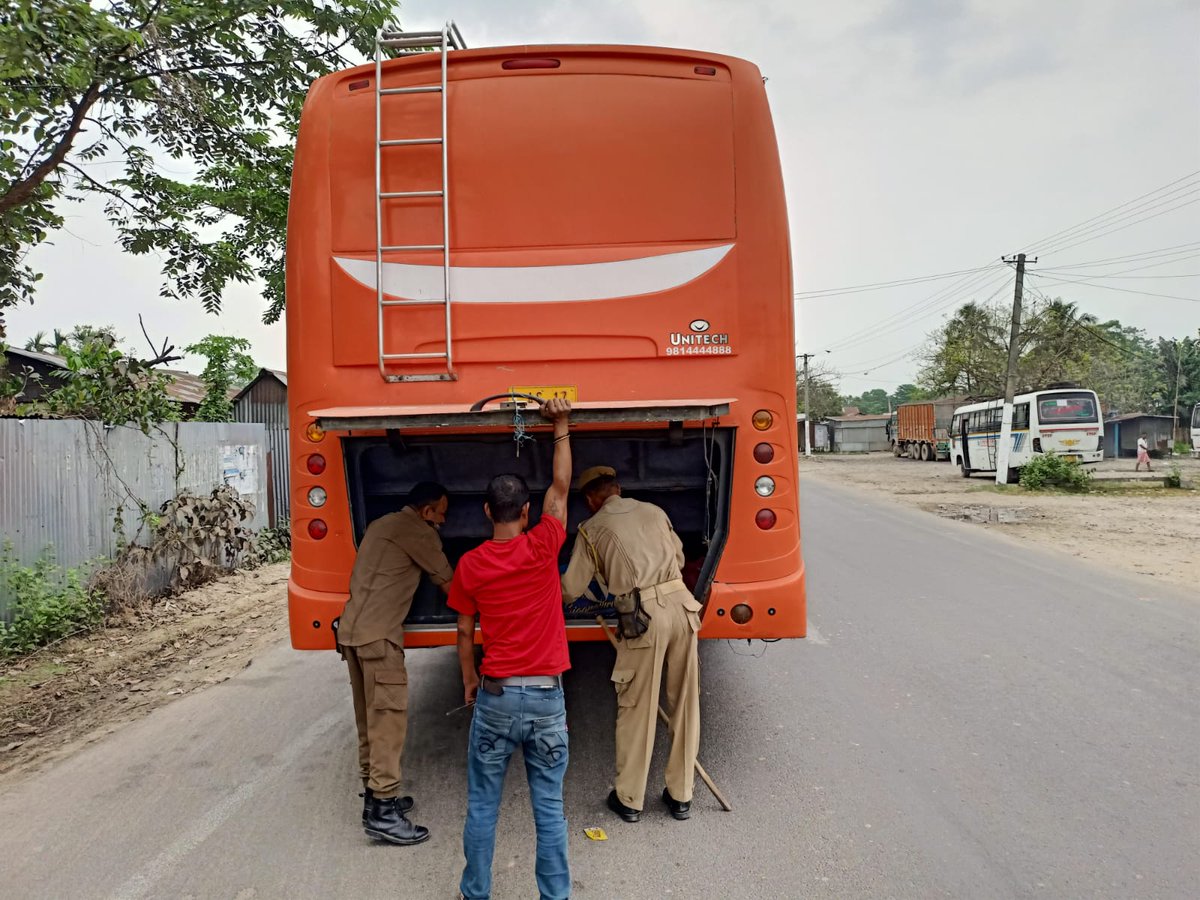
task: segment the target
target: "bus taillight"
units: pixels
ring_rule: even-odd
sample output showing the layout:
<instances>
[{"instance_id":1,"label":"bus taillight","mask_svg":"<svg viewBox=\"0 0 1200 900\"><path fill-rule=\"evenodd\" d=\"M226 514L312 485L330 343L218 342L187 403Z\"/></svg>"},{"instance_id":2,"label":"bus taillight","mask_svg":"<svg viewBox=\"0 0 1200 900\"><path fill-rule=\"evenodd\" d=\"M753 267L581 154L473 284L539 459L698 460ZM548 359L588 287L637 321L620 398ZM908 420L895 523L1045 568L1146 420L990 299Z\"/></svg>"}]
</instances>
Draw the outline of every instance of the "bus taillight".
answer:
<instances>
[{"instance_id":1,"label":"bus taillight","mask_svg":"<svg viewBox=\"0 0 1200 900\"><path fill-rule=\"evenodd\" d=\"M326 537L328 533L328 528L325 522L320 519L313 519L309 521L307 530L310 537L314 540L320 540Z\"/></svg>"},{"instance_id":2,"label":"bus taillight","mask_svg":"<svg viewBox=\"0 0 1200 900\"><path fill-rule=\"evenodd\" d=\"M769 530L775 526L777 519L776 514L771 509L762 509L756 515L755 522L758 527L763 530Z\"/></svg>"},{"instance_id":3,"label":"bus taillight","mask_svg":"<svg viewBox=\"0 0 1200 900\"><path fill-rule=\"evenodd\" d=\"M773 461L774 455L774 450L771 444L763 442L756 445L753 451L754 460L761 464L767 464Z\"/></svg>"},{"instance_id":4,"label":"bus taillight","mask_svg":"<svg viewBox=\"0 0 1200 900\"><path fill-rule=\"evenodd\" d=\"M748 604L736 604L730 611L730 615L734 622L740 625L748 624L753 615L753 610Z\"/></svg>"},{"instance_id":5,"label":"bus taillight","mask_svg":"<svg viewBox=\"0 0 1200 900\"><path fill-rule=\"evenodd\" d=\"M752 417L752 423L754 428L760 431L764 431L770 428L773 423L773 416L768 410L757 410Z\"/></svg>"},{"instance_id":6,"label":"bus taillight","mask_svg":"<svg viewBox=\"0 0 1200 900\"><path fill-rule=\"evenodd\" d=\"M319 454L312 454L307 458L306 465L309 472L314 475L322 475L326 468L326 461L323 455Z\"/></svg>"},{"instance_id":7,"label":"bus taillight","mask_svg":"<svg viewBox=\"0 0 1200 900\"><path fill-rule=\"evenodd\" d=\"M309 441L316 443L322 441L325 436L325 431L315 422L311 422L306 429L306 436Z\"/></svg>"}]
</instances>

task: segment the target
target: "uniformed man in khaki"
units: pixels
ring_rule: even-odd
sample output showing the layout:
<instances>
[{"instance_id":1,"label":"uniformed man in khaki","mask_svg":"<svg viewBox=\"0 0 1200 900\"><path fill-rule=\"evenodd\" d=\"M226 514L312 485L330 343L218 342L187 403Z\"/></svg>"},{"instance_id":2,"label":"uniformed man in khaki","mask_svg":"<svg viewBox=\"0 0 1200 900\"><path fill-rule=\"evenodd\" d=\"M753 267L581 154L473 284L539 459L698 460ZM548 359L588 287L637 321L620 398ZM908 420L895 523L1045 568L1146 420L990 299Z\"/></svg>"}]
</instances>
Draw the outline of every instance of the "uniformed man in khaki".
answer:
<instances>
[{"instance_id":1,"label":"uniformed man in khaki","mask_svg":"<svg viewBox=\"0 0 1200 900\"><path fill-rule=\"evenodd\" d=\"M621 638L612 677L617 697L615 789L609 795L608 806L628 823L640 820L655 736L660 686L665 665L667 699L673 738L666 769L662 800L676 820L689 818L700 729L697 639L702 606L686 587L680 573L684 561L682 545L663 509L651 504L622 497L614 468L600 466L587 469L576 482L594 516L580 525L569 565L563 576L563 597L569 601L582 595L593 578L614 597L640 589L641 603L649 618L648 629L635 639Z\"/></svg>"},{"instance_id":2,"label":"uniformed man in khaki","mask_svg":"<svg viewBox=\"0 0 1200 900\"><path fill-rule=\"evenodd\" d=\"M401 759L407 728L408 682L403 649L404 625L423 571L433 582L447 592L453 573L437 530L445 520L448 504L447 489L435 483L420 483L410 492L404 509L371 522L361 542L351 576L350 597L338 622L337 644L348 665L359 741L359 765L364 787L363 826L369 836L398 844L418 844L429 838L429 829L413 824L406 816L415 803L411 797L400 797Z\"/></svg>"}]
</instances>

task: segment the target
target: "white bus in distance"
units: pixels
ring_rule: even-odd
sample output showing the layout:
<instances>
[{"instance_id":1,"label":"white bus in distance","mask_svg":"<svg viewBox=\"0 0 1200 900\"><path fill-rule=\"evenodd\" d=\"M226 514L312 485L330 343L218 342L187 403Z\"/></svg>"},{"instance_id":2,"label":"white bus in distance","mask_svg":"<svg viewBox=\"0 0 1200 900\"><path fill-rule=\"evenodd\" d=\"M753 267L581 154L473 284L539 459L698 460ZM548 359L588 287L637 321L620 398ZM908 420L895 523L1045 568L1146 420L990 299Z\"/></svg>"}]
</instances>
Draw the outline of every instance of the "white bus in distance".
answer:
<instances>
[{"instance_id":1,"label":"white bus in distance","mask_svg":"<svg viewBox=\"0 0 1200 900\"><path fill-rule=\"evenodd\" d=\"M1016 473L1038 455L1051 452L1083 464L1096 464L1103 458L1103 424L1099 399L1094 391L1077 389L1049 389L1018 395L1014 399L1009 482L1014 481ZM961 406L955 410L951 425L951 460L958 465L964 478L976 472L995 472L997 451L1001 435L1003 400L997 399Z\"/></svg>"}]
</instances>

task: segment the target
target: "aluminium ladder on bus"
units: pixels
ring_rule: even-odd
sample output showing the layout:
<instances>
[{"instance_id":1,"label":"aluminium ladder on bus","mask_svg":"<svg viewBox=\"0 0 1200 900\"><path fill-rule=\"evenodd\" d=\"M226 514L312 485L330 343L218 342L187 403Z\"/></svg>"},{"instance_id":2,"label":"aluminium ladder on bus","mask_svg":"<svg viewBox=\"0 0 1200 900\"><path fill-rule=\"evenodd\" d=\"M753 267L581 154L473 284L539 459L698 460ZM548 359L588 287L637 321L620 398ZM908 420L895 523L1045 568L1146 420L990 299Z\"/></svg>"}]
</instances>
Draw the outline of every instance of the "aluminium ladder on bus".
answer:
<instances>
[{"instance_id":1,"label":"aluminium ladder on bus","mask_svg":"<svg viewBox=\"0 0 1200 900\"><path fill-rule=\"evenodd\" d=\"M375 119L376 123L375 162L376 277L379 371L387 382L446 381L455 380L451 323L449 201L447 127L447 55L449 51L465 49L465 44L456 25L450 20L439 32L410 32L382 30L377 32L375 51ZM411 353L388 353L385 343L385 311L391 307L444 305L445 317L445 348L443 352ZM383 279L384 253L440 251L443 257L443 295L441 299L385 298ZM383 204L387 201L433 197L440 198L442 210L442 242L438 244L385 244L383 230ZM382 98L389 95L402 95L441 93L441 136L400 139L383 139ZM441 145L441 190L383 191L382 158L384 149ZM385 48L397 55L437 52L441 55L441 85L383 88L381 79ZM403 374L388 370L390 362L444 360L445 372L415 374Z\"/></svg>"}]
</instances>

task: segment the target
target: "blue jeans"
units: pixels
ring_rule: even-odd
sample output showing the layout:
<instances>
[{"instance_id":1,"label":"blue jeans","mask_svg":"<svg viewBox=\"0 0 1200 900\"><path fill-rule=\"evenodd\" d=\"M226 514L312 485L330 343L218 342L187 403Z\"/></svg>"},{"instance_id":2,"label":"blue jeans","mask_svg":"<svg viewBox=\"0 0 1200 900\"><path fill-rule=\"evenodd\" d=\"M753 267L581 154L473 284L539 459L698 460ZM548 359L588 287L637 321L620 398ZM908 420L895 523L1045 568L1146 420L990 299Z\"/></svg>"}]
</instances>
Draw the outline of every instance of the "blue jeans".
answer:
<instances>
[{"instance_id":1,"label":"blue jeans","mask_svg":"<svg viewBox=\"0 0 1200 900\"><path fill-rule=\"evenodd\" d=\"M479 689L474 710L468 745L468 809L463 839L466 864L460 885L461 893L469 900L487 900L491 892L495 836L504 780L511 756L517 747L522 746L537 835L535 874L541 900L562 900L569 897L571 885L567 853L567 825L563 808L563 782L568 762L568 737L562 688L505 687L500 697Z\"/></svg>"}]
</instances>

